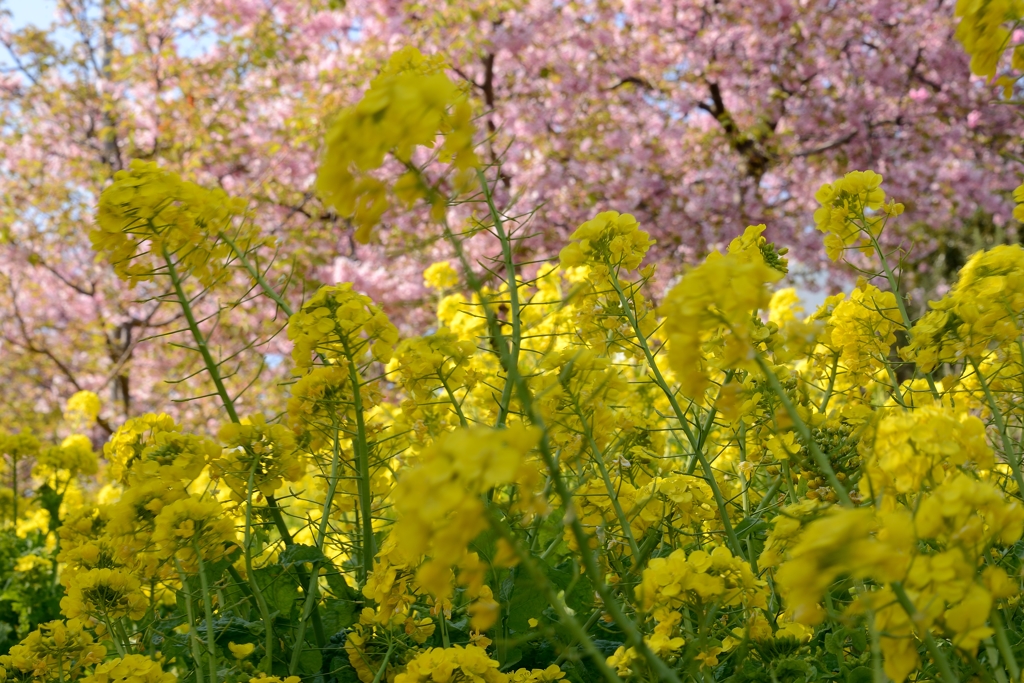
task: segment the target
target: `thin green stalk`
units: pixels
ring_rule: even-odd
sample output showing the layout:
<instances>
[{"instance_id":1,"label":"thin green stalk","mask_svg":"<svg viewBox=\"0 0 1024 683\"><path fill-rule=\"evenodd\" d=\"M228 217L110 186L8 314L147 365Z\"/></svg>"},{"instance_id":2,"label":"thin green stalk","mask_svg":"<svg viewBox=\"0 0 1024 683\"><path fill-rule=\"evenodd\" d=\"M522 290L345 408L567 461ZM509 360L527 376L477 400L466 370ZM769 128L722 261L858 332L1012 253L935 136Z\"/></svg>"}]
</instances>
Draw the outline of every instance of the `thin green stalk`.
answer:
<instances>
[{"instance_id":1,"label":"thin green stalk","mask_svg":"<svg viewBox=\"0 0 1024 683\"><path fill-rule=\"evenodd\" d=\"M616 278L608 278L619 297L620 303L636 336L656 383L668 400L679 422L694 450L693 455L699 463L715 499L730 548L735 556L746 558L746 554L735 532L728 514L728 507L709 462L703 452L703 443L699 436L695 436L690 428L684 412L678 402L675 395L664 378L653 354L623 291Z\"/></svg>"},{"instance_id":2,"label":"thin green stalk","mask_svg":"<svg viewBox=\"0 0 1024 683\"><path fill-rule=\"evenodd\" d=\"M834 357L830 373L828 386L819 408L820 413L825 414L827 408L834 391L835 383L838 371L839 352Z\"/></svg>"},{"instance_id":3,"label":"thin green stalk","mask_svg":"<svg viewBox=\"0 0 1024 683\"><path fill-rule=\"evenodd\" d=\"M175 265L165 246L163 255L168 268L168 274L171 280L178 302L181 307L191 333L214 385L232 422L236 423L240 422L233 400L227 390L219 371L219 366L214 360L210 351L205 337L200 330L189 300L184 291L183 286Z\"/></svg>"},{"instance_id":4,"label":"thin green stalk","mask_svg":"<svg viewBox=\"0 0 1024 683\"><path fill-rule=\"evenodd\" d=\"M131 650L132 648L130 639L126 631L123 623L123 619L119 618L113 623L121 640L124 645L126 652Z\"/></svg>"},{"instance_id":5,"label":"thin green stalk","mask_svg":"<svg viewBox=\"0 0 1024 683\"><path fill-rule=\"evenodd\" d=\"M357 478L357 487L359 499L362 536L362 553L360 569L360 585L365 585L367 577L372 571L374 558L376 554L373 528L368 447L363 412L358 374L354 362L349 360L349 375L353 390L353 411L355 415L357 431L353 444L356 458Z\"/></svg>"},{"instance_id":6,"label":"thin green stalk","mask_svg":"<svg viewBox=\"0 0 1024 683\"><path fill-rule=\"evenodd\" d=\"M783 405L805 445L833 488L842 504L848 507L852 507L853 503L844 487L837 477L827 457L819 448L813 438L809 428L802 418L789 398L774 372L762 356L758 355L754 358L772 389Z\"/></svg>"},{"instance_id":7,"label":"thin green stalk","mask_svg":"<svg viewBox=\"0 0 1024 683\"><path fill-rule=\"evenodd\" d=\"M207 632L207 644L209 659L209 673L211 683L217 683L217 657L216 642L213 624L213 613L209 582L200 548L196 539L193 539L193 548L197 558Z\"/></svg>"},{"instance_id":8,"label":"thin green stalk","mask_svg":"<svg viewBox=\"0 0 1024 683\"><path fill-rule=\"evenodd\" d=\"M714 420L717 415L717 409L713 404L710 408L698 435L698 445L697 452L703 453L707 438L711 431L711 427L714 423ZM698 460L694 454L688 463L686 473L693 474ZM729 383L734 375L735 370L728 370L721 386L723 387Z\"/></svg>"},{"instance_id":9,"label":"thin green stalk","mask_svg":"<svg viewBox=\"0 0 1024 683\"><path fill-rule=\"evenodd\" d=\"M198 636L196 634L195 624L196 620L192 604L193 596L187 577L179 560L175 556L174 560L183 588L186 594L185 604L186 614L188 620L190 647L195 664L194 668L196 676L196 683L204 683L201 653Z\"/></svg>"},{"instance_id":10,"label":"thin green stalk","mask_svg":"<svg viewBox=\"0 0 1024 683\"><path fill-rule=\"evenodd\" d=\"M993 420L1000 435L1006 459L1012 470L1014 479L1018 486L1019 495L1024 497L1024 477L1021 470L1021 463L1016 457L1016 453L1007 431L1002 413L981 370L979 365L973 357L969 357L969 361L974 368L977 377L985 395L993 416Z\"/></svg>"},{"instance_id":11,"label":"thin green stalk","mask_svg":"<svg viewBox=\"0 0 1024 683\"><path fill-rule=\"evenodd\" d=\"M912 327L912 322L909 316L893 270L889 266L887 259L881 247L876 238L869 230L864 230L865 234L869 237L873 247L877 254L883 267L890 289L894 295L906 331L908 336ZM931 372L927 372L925 376L934 398L938 400L940 396Z\"/></svg>"},{"instance_id":12,"label":"thin green stalk","mask_svg":"<svg viewBox=\"0 0 1024 683\"><path fill-rule=\"evenodd\" d=\"M301 617L299 622L293 651L289 666L289 675L295 675L298 669L299 659L304 648L304 641L306 625L315 604L319 596L319 574L321 566L321 561L314 561L312 566ZM341 455L339 439L339 429L335 415L334 422L334 434L331 466L327 492L322 510L322 516L316 539L316 546L322 554L329 524L331 508L338 487Z\"/></svg>"},{"instance_id":13,"label":"thin green stalk","mask_svg":"<svg viewBox=\"0 0 1024 683\"><path fill-rule=\"evenodd\" d=\"M782 473L785 479L787 489L789 496L790 504L796 505L799 500L792 479L792 472L788 460L783 460L782 465Z\"/></svg>"},{"instance_id":14,"label":"thin green stalk","mask_svg":"<svg viewBox=\"0 0 1024 683\"><path fill-rule=\"evenodd\" d=\"M928 628L920 628L921 635L929 652L943 679L947 683L957 683L957 679L953 673L948 660L939 648ZM919 614L900 582L893 582L891 585L895 595L912 622L918 622Z\"/></svg>"},{"instance_id":15,"label":"thin green stalk","mask_svg":"<svg viewBox=\"0 0 1024 683\"><path fill-rule=\"evenodd\" d=\"M265 634L264 643L265 652L259 668L269 675L272 669L274 636L273 631L273 625L268 606L255 576L252 560L251 545L252 513L252 503L255 486L255 471L259 461L254 456L247 483L247 495L245 511L243 554L246 567L247 579L249 583L263 622Z\"/></svg>"},{"instance_id":16,"label":"thin green stalk","mask_svg":"<svg viewBox=\"0 0 1024 683\"><path fill-rule=\"evenodd\" d=\"M518 282L515 271L510 235L506 235L503 222L491 195L489 185L482 171L478 171L478 178L500 243L509 286L510 306L509 316L512 328L510 362L514 368L518 368L521 343L521 325L520 304L518 296ZM498 421L498 425L504 425L507 418L513 387L513 381L507 377L500 405Z\"/></svg>"},{"instance_id":17,"label":"thin green stalk","mask_svg":"<svg viewBox=\"0 0 1024 683\"><path fill-rule=\"evenodd\" d=\"M604 461L605 454L595 441L592 428L589 422L583 414L577 397L573 396L573 403L575 411L583 426L584 435L587 440L604 483L620 526L634 558L639 558L640 551L629 522L618 498L618 493L613 484Z\"/></svg>"},{"instance_id":18,"label":"thin green stalk","mask_svg":"<svg viewBox=\"0 0 1024 683\"><path fill-rule=\"evenodd\" d=\"M1004 624L998 609L993 609L990 619L995 631L997 645L1009 671L1012 681L1019 681L1021 677L1021 670L1016 660L1009 642Z\"/></svg>"},{"instance_id":19,"label":"thin green stalk","mask_svg":"<svg viewBox=\"0 0 1024 683\"><path fill-rule=\"evenodd\" d=\"M446 379L439 370L437 374L455 410L460 422L460 425L464 428L469 427L468 422L462 410L461 406L449 385Z\"/></svg>"},{"instance_id":20,"label":"thin green stalk","mask_svg":"<svg viewBox=\"0 0 1024 683\"><path fill-rule=\"evenodd\" d=\"M125 657L126 653L124 646L120 641L118 633L114 630L109 618L105 613L103 616L103 620L107 628L107 631L120 657Z\"/></svg>"},{"instance_id":21,"label":"thin green stalk","mask_svg":"<svg viewBox=\"0 0 1024 683\"><path fill-rule=\"evenodd\" d=\"M287 316L293 315L293 311L289 305L283 298L265 279L251 263L248 259L246 254L242 252L232 239L226 233L222 232L218 235L232 250L243 266L253 279L260 287L264 293L276 303Z\"/></svg>"}]
</instances>

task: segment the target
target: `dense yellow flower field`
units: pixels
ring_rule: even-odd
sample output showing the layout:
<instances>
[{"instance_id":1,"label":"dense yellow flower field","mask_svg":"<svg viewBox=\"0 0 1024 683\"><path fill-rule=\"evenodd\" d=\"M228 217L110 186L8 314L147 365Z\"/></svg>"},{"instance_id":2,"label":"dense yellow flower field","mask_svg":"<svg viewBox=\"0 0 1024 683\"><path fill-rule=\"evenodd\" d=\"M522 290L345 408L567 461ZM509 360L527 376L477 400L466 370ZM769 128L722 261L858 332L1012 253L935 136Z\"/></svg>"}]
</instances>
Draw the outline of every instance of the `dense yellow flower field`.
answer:
<instances>
[{"instance_id":1,"label":"dense yellow flower field","mask_svg":"<svg viewBox=\"0 0 1024 683\"><path fill-rule=\"evenodd\" d=\"M652 241L631 215L603 211L577 229L555 263L518 263L525 232L493 199L496 182L474 149L475 127L466 93L444 75L444 61L407 49L396 54L360 102L340 114L330 132L318 191L369 240L387 206L427 204L454 257L424 273L438 296L436 332L404 340L377 303L346 284L323 287L295 308L261 266L273 245L246 216L245 204L141 161L121 172L101 197L94 246L126 282L156 284L179 309L223 411L218 429L188 429L167 415L141 415L120 426L104 448L104 488L87 484L99 463L80 434L50 448L25 435L5 435L0 452L32 462L39 500L21 510L15 490L10 517L20 530L39 527L52 545L18 561L24 577L56 552L65 620L43 624L0 660L5 680L101 683L433 681L1020 681L1022 647L1022 432L1024 425L1024 248L1007 245L973 255L948 293L914 321L899 288L899 262L880 248L879 235L904 212L872 171L854 171L821 188L814 220L830 258L871 264L851 292L830 297L814 312L803 312L793 290L777 288L787 269L786 251L766 242L763 225L750 226L656 297L657 273L643 261ZM237 277L286 315L293 379L282 415L239 414L195 299ZM82 391L67 405L66 424L73 433L87 429L100 411L99 398ZM493 259L470 257L469 241L489 243ZM381 170L386 161L403 170L397 180Z\"/></svg>"}]
</instances>

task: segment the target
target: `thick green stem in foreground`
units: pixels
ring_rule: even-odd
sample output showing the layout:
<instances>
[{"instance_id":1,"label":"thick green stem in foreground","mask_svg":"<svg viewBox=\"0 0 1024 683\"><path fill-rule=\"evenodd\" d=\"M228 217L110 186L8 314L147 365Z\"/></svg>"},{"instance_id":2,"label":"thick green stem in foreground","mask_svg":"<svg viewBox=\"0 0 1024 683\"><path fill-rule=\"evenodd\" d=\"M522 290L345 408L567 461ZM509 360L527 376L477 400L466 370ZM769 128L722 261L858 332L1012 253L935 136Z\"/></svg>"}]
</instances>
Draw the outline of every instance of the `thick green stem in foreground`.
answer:
<instances>
[{"instance_id":1,"label":"thick green stem in foreground","mask_svg":"<svg viewBox=\"0 0 1024 683\"><path fill-rule=\"evenodd\" d=\"M367 577L373 570L373 563L376 552L373 528L372 507L372 494L370 486L369 447L367 440L358 372L353 361L349 359L349 375L353 390L353 410L355 417L357 430L353 443L355 453L357 476L357 486L360 509L360 519L362 542L362 552L360 568L360 584L365 585Z\"/></svg>"}]
</instances>

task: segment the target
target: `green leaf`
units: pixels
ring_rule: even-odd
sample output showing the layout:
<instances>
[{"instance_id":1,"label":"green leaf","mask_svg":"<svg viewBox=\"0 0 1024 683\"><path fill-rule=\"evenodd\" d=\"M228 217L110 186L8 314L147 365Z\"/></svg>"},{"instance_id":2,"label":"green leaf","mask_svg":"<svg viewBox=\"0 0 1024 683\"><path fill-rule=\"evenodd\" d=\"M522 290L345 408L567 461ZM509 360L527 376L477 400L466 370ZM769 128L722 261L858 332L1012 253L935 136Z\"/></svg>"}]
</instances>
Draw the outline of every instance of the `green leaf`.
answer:
<instances>
[{"instance_id":1,"label":"green leaf","mask_svg":"<svg viewBox=\"0 0 1024 683\"><path fill-rule=\"evenodd\" d=\"M337 683L361 683L357 673L351 665L347 655L334 657L331 661L329 675L333 676Z\"/></svg>"},{"instance_id":2,"label":"green leaf","mask_svg":"<svg viewBox=\"0 0 1024 683\"><path fill-rule=\"evenodd\" d=\"M320 672L323 664L322 656L319 650L315 649L305 649L299 657L299 670L307 674L315 674Z\"/></svg>"},{"instance_id":3,"label":"green leaf","mask_svg":"<svg viewBox=\"0 0 1024 683\"><path fill-rule=\"evenodd\" d=\"M859 653L866 651L867 647L867 635L863 629L853 629L850 634L852 644L854 649Z\"/></svg>"},{"instance_id":4,"label":"green leaf","mask_svg":"<svg viewBox=\"0 0 1024 683\"><path fill-rule=\"evenodd\" d=\"M845 678L846 683L872 683L873 679L873 673L871 669L864 666L860 666L850 671Z\"/></svg>"},{"instance_id":5,"label":"green leaf","mask_svg":"<svg viewBox=\"0 0 1024 683\"><path fill-rule=\"evenodd\" d=\"M500 668L503 670L507 670L519 662L523 659L523 650L517 647L512 647L499 654L501 654L500 661Z\"/></svg>"},{"instance_id":6,"label":"green leaf","mask_svg":"<svg viewBox=\"0 0 1024 683\"><path fill-rule=\"evenodd\" d=\"M314 546L299 544L293 544L287 546L283 552L279 555L278 563L283 567L290 567L296 564L302 564L325 561L326 559L322 552Z\"/></svg>"},{"instance_id":7,"label":"green leaf","mask_svg":"<svg viewBox=\"0 0 1024 683\"><path fill-rule=\"evenodd\" d=\"M504 610L506 617L506 626L511 634L519 634L529 632L529 619L533 618L540 619L543 612L548 606L548 602L539 586L533 580L526 571L519 567L515 567L510 596Z\"/></svg>"},{"instance_id":8,"label":"green leaf","mask_svg":"<svg viewBox=\"0 0 1024 683\"><path fill-rule=\"evenodd\" d=\"M337 633L351 626L357 619L357 606L354 601L329 598L322 603L321 610L321 615L325 632L332 635Z\"/></svg>"},{"instance_id":9,"label":"green leaf","mask_svg":"<svg viewBox=\"0 0 1024 683\"><path fill-rule=\"evenodd\" d=\"M269 566L258 569L253 572L254 578L258 583L266 601L271 610L290 620L294 621L297 616L297 602L299 598L298 588L291 577L281 566Z\"/></svg>"},{"instance_id":10,"label":"green leaf","mask_svg":"<svg viewBox=\"0 0 1024 683\"><path fill-rule=\"evenodd\" d=\"M844 657L844 647L847 635L845 631L841 630L839 631L826 634L824 641L824 647L826 651L834 655L841 663Z\"/></svg>"},{"instance_id":11,"label":"green leaf","mask_svg":"<svg viewBox=\"0 0 1024 683\"><path fill-rule=\"evenodd\" d=\"M767 529L769 525L759 517L746 517L737 524L734 529L737 537L742 540L749 536L760 532Z\"/></svg>"},{"instance_id":12,"label":"green leaf","mask_svg":"<svg viewBox=\"0 0 1024 683\"><path fill-rule=\"evenodd\" d=\"M343 574L336 569L333 565L329 564L324 569L322 574L326 580L330 590L336 598L353 602L357 602L361 600L361 594L354 588L348 584Z\"/></svg>"}]
</instances>

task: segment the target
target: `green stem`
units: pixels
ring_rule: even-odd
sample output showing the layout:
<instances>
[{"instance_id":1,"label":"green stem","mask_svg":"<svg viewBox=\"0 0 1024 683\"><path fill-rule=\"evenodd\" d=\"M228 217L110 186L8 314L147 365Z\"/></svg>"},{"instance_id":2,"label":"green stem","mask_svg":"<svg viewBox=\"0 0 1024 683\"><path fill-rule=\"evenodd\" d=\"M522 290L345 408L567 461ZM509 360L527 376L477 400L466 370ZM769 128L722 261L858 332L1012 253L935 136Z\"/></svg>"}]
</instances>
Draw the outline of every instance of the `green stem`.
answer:
<instances>
[{"instance_id":1,"label":"green stem","mask_svg":"<svg viewBox=\"0 0 1024 683\"><path fill-rule=\"evenodd\" d=\"M103 616L103 621L107 628L108 633L120 657L126 657L126 652L124 646L120 640L119 634L115 631L109 618L105 613Z\"/></svg>"},{"instance_id":2,"label":"green stem","mask_svg":"<svg viewBox=\"0 0 1024 683\"><path fill-rule=\"evenodd\" d=\"M384 658L373 679L372 683L380 683L384 675L391 656L395 648L395 643L391 642Z\"/></svg>"},{"instance_id":3,"label":"green stem","mask_svg":"<svg viewBox=\"0 0 1024 683\"><path fill-rule=\"evenodd\" d=\"M244 538L243 551L248 581L264 624L265 637L264 642L265 653L260 665L260 669L269 675L272 669L274 640L273 633L273 625L268 606L255 576L252 560L251 545L252 513L252 502L255 485L255 472L260 460L254 456L247 483L247 496L245 509Z\"/></svg>"},{"instance_id":4,"label":"green stem","mask_svg":"<svg viewBox=\"0 0 1024 683\"><path fill-rule=\"evenodd\" d=\"M360 585L365 585L367 577L372 571L374 558L376 554L373 529L372 504L370 480L369 455L358 374L354 362L349 359L349 375L353 390L353 411L355 415L357 431L353 444L356 458L357 483L360 511L360 521L362 533L362 553L360 569Z\"/></svg>"},{"instance_id":5,"label":"green stem","mask_svg":"<svg viewBox=\"0 0 1024 683\"><path fill-rule=\"evenodd\" d=\"M785 408L799 435L833 488L842 504L848 507L852 507L853 503L844 487L837 477L827 456L822 452L813 439L810 429L804 421L789 398L774 372L762 356L758 355L754 358L766 378L771 388Z\"/></svg>"},{"instance_id":6,"label":"green stem","mask_svg":"<svg viewBox=\"0 0 1024 683\"><path fill-rule=\"evenodd\" d=\"M1009 671L1012 681L1019 681L1021 676L1021 670L1016 660L1009 642L1003 621L998 609L993 609L991 616L991 622L995 631L997 645Z\"/></svg>"},{"instance_id":7,"label":"green stem","mask_svg":"<svg viewBox=\"0 0 1024 683\"><path fill-rule=\"evenodd\" d=\"M321 567L320 560L313 562L301 616L298 626L295 644L289 667L289 675L295 675L299 664L299 659L304 648L306 624L319 597L319 574ZM334 422L334 434L331 466L327 492L322 510L322 516L316 539L316 546L322 554L329 524L331 509L338 485L341 454L339 439L339 429L335 415Z\"/></svg>"},{"instance_id":8,"label":"green stem","mask_svg":"<svg viewBox=\"0 0 1024 683\"><path fill-rule=\"evenodd\" d=\"M865 230L879 258L891 290L896 300L897 305L907 334L909 337L912 324L909 316L893 270L889 266L887 259L882 249L875 236L871 234L870 230ZM940 396L935 383L931 372L927 372L925 376L934 398L938 400Z\"/></svg>"},{"instance_id":9,"label":"green stem","mask_svg":"<svg viewBox=\"0 0 1024 683\"><path fill-rule=\"evenodd\" d=\"M519 359L521 344L521 325L520 304L518 296L518 285L512 253L512 247L510 235L506 235L503 222L493 200L488 183L482 171L478 171L478 177L501 247L508 282L510 301L510 309L509 316L512 328L511 345L511 352L509 356L509 363L518 370ZM507 418L513 387L513 381L509 374L504 387L499 411L498 426L504 425Z\"/></svg>"},{"instance_id":10,"label":"green stem","mask_svg":"<svg viewBox=\"0 0 1024 683\"><path fill-rule=\"evenodd\" d=\"M618 498L618 493L613 484L604 461L605 455L595 441L592 428L589 422L582 412L579 402L578 397L572 395L575 411L581 422L584 431L584 435L587 440L604 483L620 526L635 560L640 557L640 551L629 522Z\"/></svg>"},{"instance_id":11,"label":"green stem","mask_svg":"<svg viewBox=\"0 0 1024 683\"><path fill-rule=\"evenodd\" d=\"M1000 435L1006 459L1012 470L1014 479L1018 486L1019 495L1024 498L1024 477L1021 470L1021 463L1016 457L1016 453L1007 431L1002 413L981 370L979 365L973 357L969 357L969 361L974 368L977 377L985 395L993 416L993 420Z\"/></svg>"},{"instance_id":12,"label":"green stem","mask_svg":"<svg viewBox=\"0 0 1024 683\"><path fill-rule=\"evenodd\" d=\"M712 491L730 548L736 557L746 558L746 554L734 530L728 514L728 506L708 461L703 452L703 440L694 434L690 428L684 412L678 402L675 395L662 375L655 358L623 291L615 276L608 278L619 297L620 304L643 352L656 383L665 395L694 451L693 455L701 467L705 479Z\"/></svg>"},{"instance_id":13,"label":"green stem","mask_svg":"<svg viewBox=\"0 0 1024 683\"><path fill-rule=\"evenodd\" d=\"M222 232L218 235L232 250L243 266L253 279L260 287L264 293L276 303L286 315L290 317L293 315L293 311L287 302L273 288L250 262L245 254L226 233Z\"/></svg>"},{"instance_id":14,"label":"green stem","mask_svg":"<svg viewBox=\"0 0 1024 683\"><path fill-rule=\"evenodd\" d=\"M469 425L461 406L440 369L439 368L437 375L451 402L455 410L460 422L460 424L463 428L467 428Z\"/></svg>"},{"instance_id":15,"label":"green stem","mask_svg":"<svg viewBox=\"0 0 1024 683\"><path fill-rule=\"evenodd\" d=\"M823 398L819 408L820 413L825 414L827 408L834 391L834 387L838 372L839 353L836 353L833 361L829 378L829 382Z\"/></svg>"},{"instance_id":16,"label":"green stem","mask_svg":"<svg viewBox=\"0 0 1024 683\"><path fill-rule=\"evenodd\" d=\"M943 679L947 683L957 683L957 679L953 674L949 662L938 646L930 631L926 628L920 628L921 635L929 652ZM900 582L893 582L891 586L899 602L913 623L919 623L920 616Z\"/></svg>"},{"instance_id":17,"label":"green stem","mask_svg":"<svg viewBox=\"0 0 1024 683\"><path fill-rule=\"evenodd\" d=\"M185 605L188 622L190 646L195 664L194 668L196 676L196 683L204 683L204 678L202 668L202 660L198 637L196 634L195 624L196 620L193 608L193 594L188 581L187 577L179 560L175 556L174 560L183 588L186 594Z\"/></svg>"},{"instance_id":18,"label":"green stem","mask_svg":"<svg viewBox=\"0 0 1024 683\"><path fill-rule=\"evenodd\" d=\"M198 541L193 538L193 549L196 555L198 565L207 632L207 645L209 657L208 665L211 683L217 683L217 657L216 642L213 624L213 613L209 582Z\"/></svg>"},{"instance_id":19,"label":"green stem","mask_svg":"<svg viewBox=\"0 0 1024 683\"><path fill-rule=\"evenodd\" d=\"M163 251L163 255L168 268L168 273L172 283L178 302L181 307L191 333L217 391L232 422L236 423L240 422L233 400L227 390L219 371L219 366L214 360L210 351L205 337L200 330L189 300L184 291L183 286L175 265L165 247Z\"/></svg>"}]
</instances>

